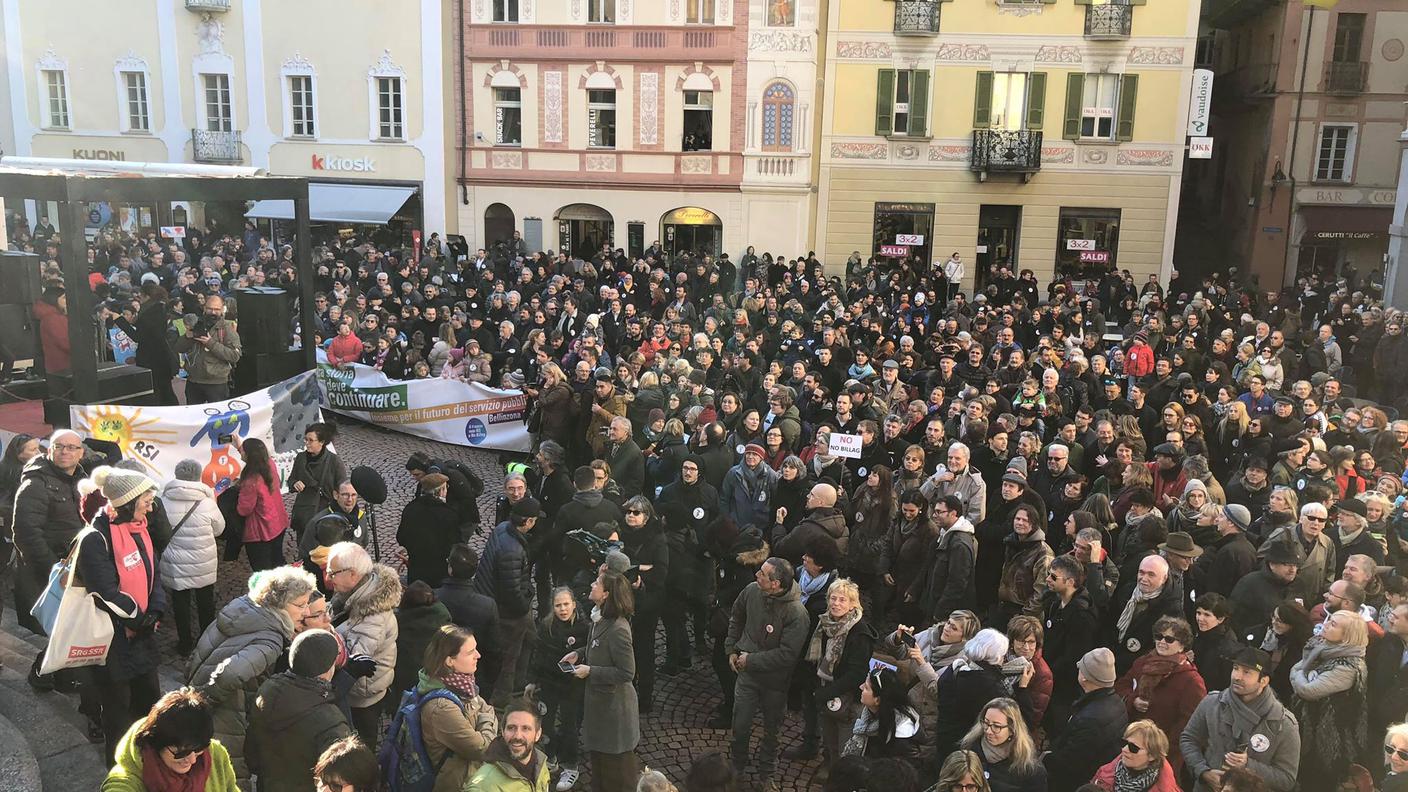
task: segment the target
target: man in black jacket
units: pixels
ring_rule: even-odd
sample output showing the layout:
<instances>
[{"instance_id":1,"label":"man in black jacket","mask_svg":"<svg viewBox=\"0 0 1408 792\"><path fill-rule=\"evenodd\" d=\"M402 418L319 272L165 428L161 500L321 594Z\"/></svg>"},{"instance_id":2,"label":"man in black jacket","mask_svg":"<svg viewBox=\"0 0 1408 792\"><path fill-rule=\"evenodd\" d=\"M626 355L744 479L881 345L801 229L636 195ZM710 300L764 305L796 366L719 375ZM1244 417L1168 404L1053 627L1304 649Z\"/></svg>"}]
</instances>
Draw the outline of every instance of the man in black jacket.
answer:
<instances>
[{"instance_id":1,"label":"man in black jacket","mask_svg":"<svg viewBox=\"0 0 1408 792\"><path fill-rule=\"evenodd\" d=\"M1124 702L1113 689L1116 680L1115 657L1108 648L1100 647L1087 652L1077 663L1077 681L1083 693L1075 702L1069 719L1043 759L1047 771L1049 792L1072 792L1092 778L1097 770L1119 754L1128 718Z\"/></svg>"},{"instance_id":2,"label":"man in black jacket","mask_svg":"<svg viewBox=\"0 0 1408 792\"><path fill-rule=\"evenodd\" d=\"M526 683L529 642L533 636L532 604L533 586L526 536L533 528L542 511L536 499L526 497L514 507L510 520L497 526L486 544L479 568L473 580L474 591L495 599L499 610L499 631L501 658L501 672L493 689L491 701L496 707L505 705L511 693L522 690Z\"/></svg>"},{"instance_id":3,"label":"man in black jacket","mask_svg":"<svg viewBox=\"0 0 1408 792\"><path fill-rule=\"evenodd\" d=\"M530 543L530 556L534 564L539 614L550 611L551 571L555 558L551 551L561 552L561 535L555 528L555 520L561 508L571 501L575 490L569 472L564 468L566 451L560 444L547 439L540 444L536 454L537 476L531 490L542 506L544 514L532 535ZM556 546L550 546L553 540Z\"/></svg>"},{"instance_id":4,"label":"man in black jacket","mask_svg":"<svg viewBox=\"0 0 1408 792\"><path fill-rule=\"evenodd\" d=\"M1171 580L1169 563L1161 556L1151 555L1144 558L1139 564L1133 585L1126 588L1123 583L1111 603L1110 610L1106 617L1110 630L1117 668L1121 674L1130 667L1137 657L1149 651L1154 645L1153 626L1162 616L1183 616L1182 590Z\"/></svg>"},{"instance_id":5,"label":"man in black jacket","mask_svg":"<svg viewBox=\"0 0 1408 792\"><path fill-rule=\"evenodd\" d=\"M18 563L15 578L16 594L15 603L20 625L41 636L46 632L29 613L38 594L46 587L49 571L56 561L67 554L72 541L85 524L79 512L80 497L76 487L83 475L80 465L85 451L81 436L70 430L60 430L51 435L47 455L34 457L24 467L15 499L13 522L13 542L18 553ZM41 690L53 690L53 681L37 674L43 655L40 651L29 676L30 684Z\"/></svg>"},{"instance_id":6,"label":"man in black jacket","mask_svg":"<svg viewBox=\"0 0 1408 792\"><path fill-rule=\"evenodd\" d=\"M1235 606L1230 621L1237 639L1254 644L1263 639L1275 607L1288 599L1291 585L1297 577L1300 564L1304 562L1305 555L1298 542L1272 542L1267 545L1263 568L1239 580L1233 588L1231 598Z\"/></svg>"},{"instance_id":7,"label":"man in black jacket","mask_svg":"<svg viewBox=\"0 0 1408 792\"><path fill-rule=\"evenodd\" d=\"M1199 592L1214 592L1230 597L1233 589L1240 580L1254 571L1257 566L1256 551L1244 533L1251 523L1251 515L1248 508L1237 503L1233 503L1223 506L1214 523L1219 537L1196 563L1191 571Z\"/></svg>"},{"instance_id":8,"label":"man in black jacket","mask_svg":"<svg viewBox=\"0 0 1408 792\"><path fill-rule=\"evenodd\" d=\"M444 474L432 473L421 478L421 493L403 508L396 541L407 551L407 583L420 580L431 586L439 582L443 576L450 550L458 539L456 512L445 500L449 480Z\"/></svg>"},{"instance_id":9,"label":"man in black jacket","mask_svg":"<svg viewBox=\"0 0 1408 792\"><path fill-rule=\"evenodd\" d=\"M679 479L663 488L656 506L664 525L672 573L667 583L667 605L663 616L666 632L666 662L661 672L668 676L692 665L687 622L693 620L696 648L700 655L707 654L708 648L706 637L707 608L715 566L705 552L709 527L719 515L718 491L702 477L703 461L699 455L691 455L682 462Z\"/></svg>"},{"instance_id":10,"label":"man in black jacket","mask_svg":"<svg viewBox=\"0 0 1408 792\"><path fill-rule=\"evenodd\" d=\"M977 551L974 526L962 514L964 505L957 495L948 495L938 500L933 507L933 519L940 532L938 539L929 550L925 570L916 580L904 597L906 602L915 602L929 624L943 621L955 610L976 608L974 573Z\"/></svg>"},{"instance_id":11,"label":"man in black jacket","mask_svg":"<svg viewBox=\"0 0 1408 792\"><path fill-rule=\"evenodd\" d=\"M645 461L641 450L632 437L632 427L629 418L617 417L611 420L609 428L610 445L608 451L607 460L610 464L612 477L620 487L623 498L629 498L643 493L645 479Z\"/></svg>"},{"instance_id":12,"label":"man in black jacket","mask_svg":"<svg viewBox=\"0 0 1408 792\"><path fill-rule=\"evenodd\" d=\"M1045 596L1044 619L1045 639L1043 654L1053 676L1053 690L1045 721L1049 732L1054 735L1064 728L1072 704L1083 692L1077 682L1077 662L1098 643L1099 617L1085 586L1086 576L1085 566L1073 555L1062 555L1051 562L1047 575L1048 592Z\"/></svg>"},{"instance_id":13,"label":"man in black jacket","mask_svg":"<svg viewBox=\"0 0 1408 792\"><path fill-rule=\"evenodd\" d=\"M545 538L540 544L543 559L554 566L554 578L558 585L570 584L574 576L579 570L569 563L564 551L563 537L574 530L589 530L599 523L612 523L620 527L623 522L623 514L619 506L605 498L596 483L596 472L591 466L580 466L573 472L573 483L576 490L571 501L561 507L552 523L553 535Z\"/></svg>"}]
</instances>

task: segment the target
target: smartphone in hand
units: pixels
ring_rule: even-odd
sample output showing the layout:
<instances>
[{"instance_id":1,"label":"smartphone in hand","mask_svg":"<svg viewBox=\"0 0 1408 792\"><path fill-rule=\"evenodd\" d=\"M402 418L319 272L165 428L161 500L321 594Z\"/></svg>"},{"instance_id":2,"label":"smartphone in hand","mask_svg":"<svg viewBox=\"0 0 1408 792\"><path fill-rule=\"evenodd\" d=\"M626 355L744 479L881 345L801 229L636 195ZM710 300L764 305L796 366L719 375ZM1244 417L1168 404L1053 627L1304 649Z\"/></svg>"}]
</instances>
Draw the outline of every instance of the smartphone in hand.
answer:
<instances>
[{"instance_id":1,"label":"smartphone in hand","mask_svg":"<svg viewBox=\"0 0 1408 792\"><path fill-rule=\"evenodd\" d=\"M560 661L558 666L561 671L569 674L574 673L575 669L574 665L565 661Z\"/></svg>"}]
</instances>

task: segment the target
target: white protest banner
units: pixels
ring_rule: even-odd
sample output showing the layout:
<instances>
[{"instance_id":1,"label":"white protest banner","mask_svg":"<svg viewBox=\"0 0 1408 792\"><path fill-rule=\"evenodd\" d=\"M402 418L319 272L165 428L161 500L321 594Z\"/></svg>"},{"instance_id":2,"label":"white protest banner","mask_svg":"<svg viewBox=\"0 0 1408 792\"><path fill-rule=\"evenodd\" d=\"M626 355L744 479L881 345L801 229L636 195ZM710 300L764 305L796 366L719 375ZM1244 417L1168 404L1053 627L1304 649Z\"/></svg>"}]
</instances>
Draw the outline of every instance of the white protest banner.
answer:
<instances>
[{"instance_id":1,"label":"white protest banner","mask_svg":"<svg viewBox=\"0 0 1408 792\"><path fill-rule=\"evenodd\" d=\"M181 406L78 405L70 406L70 425L83 436L117 443L124 457L137 460L152 479L162 484L175 478L175 466L184 459L194 459L203 465L202 480L220 493L235 480L244 466L233 440L259 439L268 446L282 477L286 479L294 457L302 449L305 426L321 419L317 381L311 372L304 373L253 393L213 403Z\"/></svg>"},{"instance_id":2,"label":"white protest banner","mask_svg":"<svg viewBox=\"0 0 1408 792\"><path fill-rule=\"evenodd\" d=\"M183 226L164 226L160 228L160 237L172 239L184 239L186 235L186 228Z\"/></svg>"},{"instance_id":3,"label":"white protest banner","mask_svg":"<svg viewBox=\"0 0 1408 792\"><path fill-rule=\"evenodd\" d=\"M829 453L834 456L845 458L860 458L862 449L862 439L860 435L852 434L831 433L829 443Z\"/></svg>"},{"instance_id":4,"label":"white protest banner","mask_svg":"<svg viewBox=\"0 0 1408 792\"><path fill-rule=\"evenodd\" d=\"M525 452L531 449L531 440L523 421L528 399L523 392L489 388L480 384L446 379L392 380L375 368L359 364L337 369L326 364L324 355L320 352L317 374L326 409L396 431L457 445Z\"/></svg>"}]
</instances>

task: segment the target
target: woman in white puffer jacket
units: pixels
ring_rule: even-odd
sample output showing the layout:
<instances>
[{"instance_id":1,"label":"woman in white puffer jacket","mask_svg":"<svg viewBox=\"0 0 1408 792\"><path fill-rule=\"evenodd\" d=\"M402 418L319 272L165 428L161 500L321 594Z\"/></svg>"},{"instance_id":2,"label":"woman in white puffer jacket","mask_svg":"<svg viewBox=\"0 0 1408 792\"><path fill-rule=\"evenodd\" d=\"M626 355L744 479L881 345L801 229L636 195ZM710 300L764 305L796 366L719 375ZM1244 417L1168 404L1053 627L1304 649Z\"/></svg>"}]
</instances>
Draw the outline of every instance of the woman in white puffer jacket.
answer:
<instances>
[{"instance_id":1,"label":"woman in white puffer jacket","mask_svg":"<svg viewBox=\"0 0 1408 792\"><path fill-rule=\"evenodd\" d=\"M162 581L172 590L172 601L178 636L178 652L183 658L191 653L199 636L215 618L214 586L216 581L218 554L216 539L225 529L225 521L216 503L213 489L201 481L202 468L199 462L187 459L177 464L175 479L167 483L162 492L162 499L175 531L160 561ZM194 598L198 628L192 631L192 602Z\"/></svg>"}]
</instances>

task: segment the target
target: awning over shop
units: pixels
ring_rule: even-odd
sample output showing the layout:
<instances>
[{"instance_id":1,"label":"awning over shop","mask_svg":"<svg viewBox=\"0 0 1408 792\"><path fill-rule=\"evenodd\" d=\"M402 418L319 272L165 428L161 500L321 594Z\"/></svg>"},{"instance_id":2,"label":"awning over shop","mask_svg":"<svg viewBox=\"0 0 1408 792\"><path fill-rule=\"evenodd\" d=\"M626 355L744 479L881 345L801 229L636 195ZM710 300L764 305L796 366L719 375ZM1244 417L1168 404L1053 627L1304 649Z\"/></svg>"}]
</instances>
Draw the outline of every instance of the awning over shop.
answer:
<instances>
[{"instance_id":1,"label":"awning over shop","mask_svg":"<svg viewBox=\"0 0 1408 792\"><path fill-rule=\"evenodd\" d=\"M415 187L347 184L308 183L310 219L315 222L339 222L384 225L395 215L415 192ZM286 220L293 220L293 203L285 200L263 200L257 202L245 215L251 218Z\"/></svg>"},{"instance_id":2,"label":"awning over shop","mask_svg":"<svg viewBox=\"0 0 1408 792\"><path fill-rule=\"evenodd\" d=\"M1386 237L1389 226L1392 222L1392 207L1358 206L1301 206L1300 211L1306 223L1306 228L1303 240L1307 242L1370 239Z\"/></svg>"}]
</instances>

